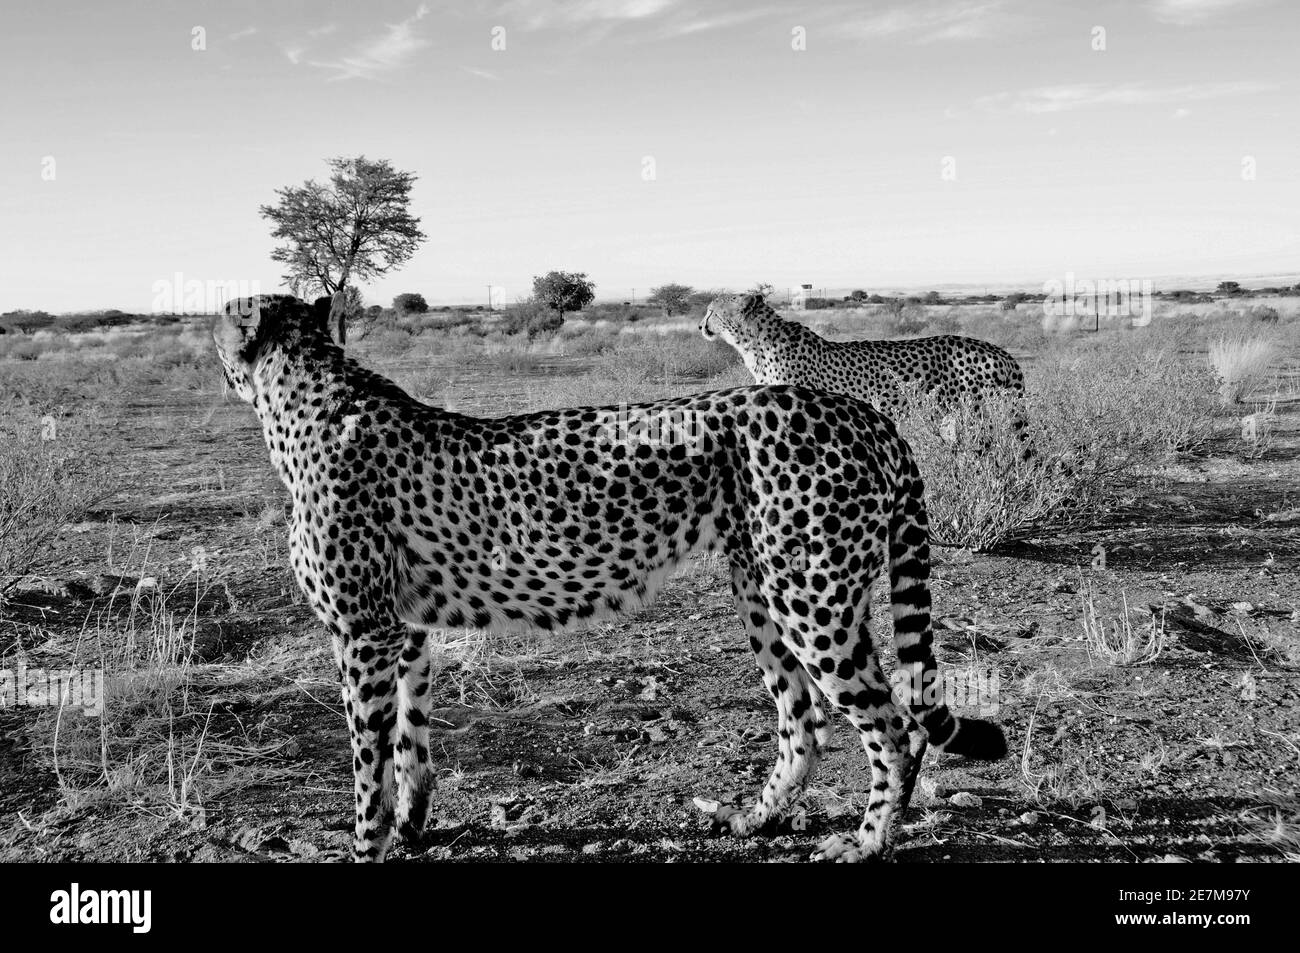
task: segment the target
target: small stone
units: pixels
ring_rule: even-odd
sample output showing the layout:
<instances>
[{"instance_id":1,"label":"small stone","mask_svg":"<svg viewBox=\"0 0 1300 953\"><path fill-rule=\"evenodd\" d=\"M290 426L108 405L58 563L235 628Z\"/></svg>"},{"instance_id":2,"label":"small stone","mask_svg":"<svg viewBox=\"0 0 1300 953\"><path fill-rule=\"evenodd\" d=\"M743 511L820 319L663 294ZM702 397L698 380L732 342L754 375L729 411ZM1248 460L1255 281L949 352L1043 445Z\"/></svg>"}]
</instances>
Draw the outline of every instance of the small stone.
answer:
<instances>
[{"instance_id":1,"label":"small stone","mask_svg":"<svg viewBox=\"0 0 1300 953\"><path fill-rule=\"evenodd\" d=\"M948 798L948 803L955 807L976 809L981 808L983 803L981 798L969 792L957 792Z\"/></svg>"}]
</instances>

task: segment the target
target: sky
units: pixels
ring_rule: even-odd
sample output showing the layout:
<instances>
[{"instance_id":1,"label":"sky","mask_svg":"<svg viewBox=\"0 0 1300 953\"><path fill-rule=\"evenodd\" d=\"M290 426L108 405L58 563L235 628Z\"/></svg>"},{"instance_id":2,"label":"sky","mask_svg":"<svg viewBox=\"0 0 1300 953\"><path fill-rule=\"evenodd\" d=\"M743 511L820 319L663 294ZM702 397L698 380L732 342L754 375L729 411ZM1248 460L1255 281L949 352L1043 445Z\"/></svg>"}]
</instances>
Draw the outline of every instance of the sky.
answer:
<instances>
[{"instance_id":1,"label":"sky","mask_svg":"<svg viewBox=\"0 0 1300 953\"><path fill-rule=\"evenodd\" d=\"M378 0L374 2L6 0L0 8L0 308L150 310L175 282L239 282L268 293L282 288L268 223L257 214L276 188L326 176L328 156L383 158L417 176L411 204L429 238L403 267L361 288L369 303L419 291L431 302L483 301L494 284L508 301L526 296L533 276L555 268L588 273L601 299L626 299L669 281L707 288L810 284L817 288L1032 287L1069 275L1100 279L1289 275L1300 281L1300 5L1290 0L1134 0L1088 3L1047 0L873 0L765 3L761 0Z\"/></svg>"}]
</instances>

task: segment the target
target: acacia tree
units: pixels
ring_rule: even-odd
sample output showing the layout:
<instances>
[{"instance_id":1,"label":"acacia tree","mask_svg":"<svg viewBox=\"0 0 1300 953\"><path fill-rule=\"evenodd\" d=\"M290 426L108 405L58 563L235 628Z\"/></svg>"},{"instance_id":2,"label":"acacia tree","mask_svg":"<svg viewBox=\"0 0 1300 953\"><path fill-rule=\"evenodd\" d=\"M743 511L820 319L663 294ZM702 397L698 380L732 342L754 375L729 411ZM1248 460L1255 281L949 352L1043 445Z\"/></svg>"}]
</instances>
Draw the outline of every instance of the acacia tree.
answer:
<instances>
[{"instance_id":1,"label":"acacia tree","mask_svg":"<svg viewBox=\"0 0 1300 953\"><path fill-rule=\"evenodd\" d=\"M694 291L690 286L674 283L671 283L652 288L646 303L656 306L662 307L669 316L687 313L691 306L690 298Z\"/></svg>"},{"instance_id":2,"label":"acacia tree","mask_svg":"<svg viewBox=\"0 0 1300 953\"><path fill-rule=\"evenodd\" d=\"M534 277L533 286L534 298L559 313L561 320L566 312L579 311L591 303L594 298L595 285L587 277L586 273L571 273L559 271L550 271L546 275Z\"/></svg>"},{"instance_id":3,"label":"acacia tree","mask_svg":"<svg viewBox=\"0 0 1300 953\"><path fill-rule=\"evenodd\" d=\"M372 161L361 157L328 159L331 175L327 184L311 180L277 190L278 203L260 207L260 214L273 223L272 237L286 241L272 252L272 258L288 266L283 278L296 295L307 298L317 292L334 297L330 321L337 319L338 342L346 343L346 316L340 292L353 282L373 279L408 261L426 235L418 228L420 220L409 213L410 190L417 176L394 169L387 160Z\"/></svg>"}]
</instances>

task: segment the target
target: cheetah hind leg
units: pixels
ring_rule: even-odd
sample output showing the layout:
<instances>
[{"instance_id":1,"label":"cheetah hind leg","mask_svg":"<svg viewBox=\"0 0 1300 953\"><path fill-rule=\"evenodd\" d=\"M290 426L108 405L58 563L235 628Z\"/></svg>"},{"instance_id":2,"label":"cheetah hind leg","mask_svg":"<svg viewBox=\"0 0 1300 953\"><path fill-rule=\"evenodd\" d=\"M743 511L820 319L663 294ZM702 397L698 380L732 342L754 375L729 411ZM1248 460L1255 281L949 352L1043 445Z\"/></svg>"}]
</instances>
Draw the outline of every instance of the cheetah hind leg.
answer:
<instances>
[{"instance_id":1,"label":"cheetah hind leg","mask_svg":"<svg viewBox=\"0 0 1300 953\"><path fill-rule=\"evenodd\" d=\"M713 831L746 837L765 829L773 829L795 807L815 769L822 749L832 735L821 694L782 640L778 626L771 620L762 597L751 583L743 564L733 566L732 583L738 611L745 627L766 687L776 703L778 714L778 760L757 802L748 807L695 798L696 807L711 816Z\"/></svg>"},{"instance_id":2,"label":"cheetah hind leg","mask_svg":"<svg viewBox=\"0 0 1300 953\"><path fill-rule=\"evenodd\" d=\"M430 762L429 725L432 700L431 684L431 660L424 631L412 628L406 631L397 670L397 695L398 707L394 744L394 768L396 795L395 822L399 834L408 845L417 846L422 842L428 821L433 793L436 789L436 779Z\"/></svg>"},{"instance_id":3,"label":"cheetah hind leg","mask_svg":"<svg viewBox=\"0 0 1300 953\"><path fill-rule=\"evenodd\" d=\"M853 833L835 833L826 838L813 854L813 860L849 863L889 861L893 857L894 836L901 827L901 821L911 790L920 762L907 734L887 727L884 731L876 728L860 732L871 763L872 783L869 805L859 829Z\"/></svg>"}]
</instances>

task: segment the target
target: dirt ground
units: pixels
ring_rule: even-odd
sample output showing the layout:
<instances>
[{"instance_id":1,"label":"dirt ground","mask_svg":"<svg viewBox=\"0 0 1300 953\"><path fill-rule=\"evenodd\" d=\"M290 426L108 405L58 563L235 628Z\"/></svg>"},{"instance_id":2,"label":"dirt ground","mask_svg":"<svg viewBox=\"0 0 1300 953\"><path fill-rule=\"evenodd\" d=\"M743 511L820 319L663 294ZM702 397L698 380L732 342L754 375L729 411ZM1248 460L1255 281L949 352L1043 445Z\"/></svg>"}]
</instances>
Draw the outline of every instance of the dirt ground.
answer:
<instances>
[{"instance_id":1,"label":"dirt ground","mask_svg":"<svg viewBox=\"0 0 1300 953\"><path fill-rule=\"evenodd\" d=\"M1006 729L1013 755L994 765L928 758L899 861L1270 861L1299 858L1297 786L1300 746L1300 404L1281 404L1276 445L1259 459L1244 459L1230 438L1172 464L1154 487L1121 502L1100 524L985 555L937 549L933 585L941 665L981 667L997 675L997 719ZM96 635L124 629L181 645L183 686L119 715L98 719L34 708L0 710L0 860L292 861L342 859L350 840L350 757L328 646L286 571L283 500L250 408L229 399L143 380L112 427L127 485L57 541L56 572L22 589L0 619L0 651L7 664L56 665L95 657ZM700 556L640 615L569 634L474 645L440 672L434 737L440 770L435 823L426 846L394 850L395 861L794 861L806 859L826 832L857 827L870 781L863 751L843 723L799 814L772 835L741 841L714 835L692 798L753 797L776 755L775 716L732 608L721 561ZM1168 645L1151 665L1112 666L1090 655L1080 621L1087 593L1110 618L1163 619Z\"/></svg>"}]
</instances>

